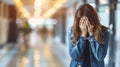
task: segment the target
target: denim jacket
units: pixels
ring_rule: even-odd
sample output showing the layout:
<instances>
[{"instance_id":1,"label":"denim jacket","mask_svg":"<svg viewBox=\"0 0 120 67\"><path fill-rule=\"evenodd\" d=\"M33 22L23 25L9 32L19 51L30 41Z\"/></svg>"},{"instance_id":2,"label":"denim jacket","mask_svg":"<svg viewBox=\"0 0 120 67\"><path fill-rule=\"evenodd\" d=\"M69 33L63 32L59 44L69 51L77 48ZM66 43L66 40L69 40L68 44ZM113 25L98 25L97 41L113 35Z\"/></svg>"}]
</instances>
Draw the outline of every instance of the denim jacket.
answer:
<instances>
[{"instance_id":1,"label":"denim jacket","mask_svg":"<svg viewBox=\"0 0 120 67\"><path fill-rule=\"evenodd\" d=\"M100 45L102 44L98 44L100 43L92 36L87 37L89 38L84 38L81 36L79 38L75 45L75 47L71 42L71 30L69 30L68 35L67 34L69 49L69 53L71 57L71 60L70 67L80 67L78 66L83 67L82 65L83 65L82 59L83 60L82 56L85 45L84 46L84 41L87 39L88 39L90 43L90 48L89 46L90 50L89 48L90 54L90 63L91 67L104 67L104 59L106 55L108 47L109 35L108 29L107 31L106 29L103 33L103 37L105 41L104 40L104 44Z\"/></svg>"}]
</instances>

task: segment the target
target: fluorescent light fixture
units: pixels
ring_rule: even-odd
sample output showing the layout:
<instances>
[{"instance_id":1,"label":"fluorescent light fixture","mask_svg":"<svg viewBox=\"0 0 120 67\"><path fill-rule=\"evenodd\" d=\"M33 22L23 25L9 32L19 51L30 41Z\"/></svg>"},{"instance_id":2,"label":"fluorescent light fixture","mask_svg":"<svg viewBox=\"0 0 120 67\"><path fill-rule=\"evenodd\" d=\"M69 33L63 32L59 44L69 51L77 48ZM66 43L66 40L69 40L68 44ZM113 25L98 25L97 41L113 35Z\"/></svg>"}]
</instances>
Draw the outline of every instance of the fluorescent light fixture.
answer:
<instances>
[{"instance_id":1,"label":"fluorescent light fixture","mask_svg":"<svg viewBox=\"0 0 120 67\"><path fill-rule=\"evenodd\" d=\"M33 29L37 27L38 26L44 25L57 24L57 21L53 19L49 19L37 18L33 18L35 17L28 19L28 23L30 24L31 28L33 28Z\"/></svg>"}]
</instances>

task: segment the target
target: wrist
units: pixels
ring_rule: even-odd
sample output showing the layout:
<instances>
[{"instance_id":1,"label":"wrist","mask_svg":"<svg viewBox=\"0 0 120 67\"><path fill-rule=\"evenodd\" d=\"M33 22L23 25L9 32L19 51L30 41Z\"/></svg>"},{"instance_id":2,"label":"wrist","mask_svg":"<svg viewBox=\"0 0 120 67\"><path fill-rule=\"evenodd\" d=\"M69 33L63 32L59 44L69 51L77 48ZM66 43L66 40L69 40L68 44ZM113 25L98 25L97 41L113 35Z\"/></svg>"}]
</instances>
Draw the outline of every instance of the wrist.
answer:
<instances>
[{"instance_id":1,"label":"wrist","mask_svg":"<svg viewBox=\"0 0 120 67\"><path fill-rule=\"evenodd\" d=\"M89 36L93 35L92 31L91 33L90 31Z\"/></svg>"},{"instance_id":2,"label":"wrist","mask_svg":"<svg viewBox=\"0 0 120 67\"><path fill-rule=\"evenodd\" d=\"M92 36L94 34L91 33L88 35Z\"/></svg>"},{"instance_id":3,"label":"wrist","mask_svg":"<svg viewBox=\"0 0 120 67\"><path fill-rule=\"evenodd\" d=\"M87 34L81 34L82 37L87 37Z\"/></svg>"}]
</instances>

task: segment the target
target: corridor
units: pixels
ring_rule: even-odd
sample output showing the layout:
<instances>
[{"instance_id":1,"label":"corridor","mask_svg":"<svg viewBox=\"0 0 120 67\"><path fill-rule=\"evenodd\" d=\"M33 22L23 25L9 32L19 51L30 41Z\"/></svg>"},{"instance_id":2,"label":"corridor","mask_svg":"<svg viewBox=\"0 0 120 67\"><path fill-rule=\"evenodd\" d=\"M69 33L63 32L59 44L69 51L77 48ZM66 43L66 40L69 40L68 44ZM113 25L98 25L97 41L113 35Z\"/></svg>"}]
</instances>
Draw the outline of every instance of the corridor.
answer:
<instances>
[{"instance_id":1,"label":"corridor","mask_svg":"<svg viewBox=\"0 0 120 67\"><path fill-rule=\"evenodd\" d=\"M95 10L98 16L98 20L100 24L108 28L109 30L110 35L108 47L107 54L104 60L105 64L105 67L120 67L120 18L119 20L120 14L120 0L0 0L0 67L70 67L71 58L68 51L69 51L68 42L68 30L75 25L79 25L73 23L77 20L74 18L78 17L79 20L79 13L75 13L79 6L87 3L92 6ZM95 33L95 31L91 34L98 34L100 33ZM97 28L97 25L94 24L93 25ZM93 18L91 14L90 14L91 18ZM93 12L89 12L87 13L92 13ZM97 20L95 19L94 19L92 20ZM88 31L88 26L87 29ZM98 29L99 31L99 26Z\"/></svg>"}]
</instances>

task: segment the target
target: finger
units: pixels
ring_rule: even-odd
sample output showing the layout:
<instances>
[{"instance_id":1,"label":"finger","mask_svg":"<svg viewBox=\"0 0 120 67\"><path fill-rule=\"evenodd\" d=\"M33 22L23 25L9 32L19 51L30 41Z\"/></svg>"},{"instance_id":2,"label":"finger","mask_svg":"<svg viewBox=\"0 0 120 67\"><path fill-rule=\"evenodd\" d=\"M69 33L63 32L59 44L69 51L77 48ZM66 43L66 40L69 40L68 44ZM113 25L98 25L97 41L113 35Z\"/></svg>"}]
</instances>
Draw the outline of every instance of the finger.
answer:
<instances>
[{"instance_id":1,"label":"finger","mask_svg":"<svg viewBox=\"0 0 120 67\"><path fill-rule=\"evenodd\" d=\"M88 22L89 27L90 26L92 25L88 19L89 24Z\"/></svg>"},{"instance_id":2,"label":"finger","mask_svg":"<svg viewBox=\"0 0 120 67\"><path fill-rule=\"evenodd\" d=\"M83 23L84 18L82 17L81 16L80 22Z\"/></svg>"},{"instance_id":3,"label":"finger","mask_svg":"<svg viewBox=\"0 0 120 67\"><path fill-rule=\"evenodd\" d=\"M87 20L87 25L89 28L91 24L90 23L88 19Z\"/></svg>"},{"instance_id":4,"label":"finger","mask_svg":"<svg viewBox=\"0 0 120 67\"><path fill-rule=\"evenodd\" d=\"M82 23L82 22L80 19L79 24L80 27Z\"/></svg>"},{"instance_id":5,"label":"finger","mask_svg":"<svg viewBox=\"0 0 120 67\"><path fill-rule=\"evenodd\" d=\"M84 24L86 24L86 17L83 17L84 21Z\"/></svg>"},{"instance_id":6,"label":"finger","mask_svg":"<svg viewBox=\"0 0 120 67\"><path fill-rule=\"evenodd\" d=\"M86 21L86 27L88 30L88 20L86 19L85 23Z\"/></svg>"},{"instance_id":7,"label":"finger","mask_svg":"<svg viewBox=\"0 0 120 67\"><path fill-rule=\"evenodd\" d=\"M88 23L87 18L85 18L85 24L87 27Z\"/></svg>"},{"instance_id":8,"label":"finger","mask_svg":"<svg viewBox=\"0 0 120 67\"><path fill-rule=\"evenodd\" d=\"M87 24L88 23L86 18L85 20L85 28L87 33L88 29Z\"/></svg>"},{"instance_id":9,"label":"finger","mask_svg":"<svg viewBox=\"0 0 120 67\"><path fill-rule=\"evenodd\" d=\"M93 26L89 20L88 21L89 23L88 24L89 26Z\"/></svg>"},{"instance_id":10,"label":"finger","mask_svg":"<svg viewBox=\"0 0 120 67\"><path fill-rule=\"evenodd\" d=\"M80 27L83 22L83 18L80 18L79 25Z\"/></svg>"},{"instance_id":11,"label":"finger","mask_svg":"<svg viewBox=\"0 0 120 67\"><path fill-rule=\"evenodd\" d=\"M86 26L86 20L84 18L83 25L84 26Z\"/></svg>"},{"instance_id":12,"label":"finger","mask_svg":"<svg viewBox=\"0 0 120 67\"><path fill-rule=\"evenodd\" d=\"M82 17L82 24L81 22L82 27L86 26L86 17Z\"/></svg>"},{"instance_id":13,"label":"finger","mask_svg":"<svg viewBox=\"0 0 120 67\"><path fill-rule=\"evenodd\" d=\"M86 18L84 24L85 22L85 26L87 26L87 23Z\"/></svg>"},{"instance_id":14,"label":"finger","mask_svg":"<svg viewBox=\"0 0 120 67\"><path fill-rule=\"evenodd\" d=\"M79 22L79 26L81 27L82 26L84 19L83 21L83 17L82 16Z\"/></svg>"},{"instance_id":15,"label":"finger","mask_svg":"<svg viewBox=\"0 0 120 67\"><path fill-rule=\"evenodd\" d=\"M82 17L81 24L83 27L85 25L85 21L84 17Z\"/></svg>"},{"instance_id":16,"label":"finger","mask_svg":"<svg viewBox=\"0 0 120 67\"><path fill-rule=\"evenodd\" d=\"M86 18L84 18L84 19L84 26L87 27L87 26L86 23L87 25Z\"/></svg>"},{"instance_id":17,"label":"finger","mask_svg":"<svg viewBox=\"0 0 120 67\"><path fill-rule=\"evenodd\" d=\"M88 29L93 29L94 26L89 22L91 21L88 21L88 25L87 23L88 27Z\"/></svg>"}]
</instances>

